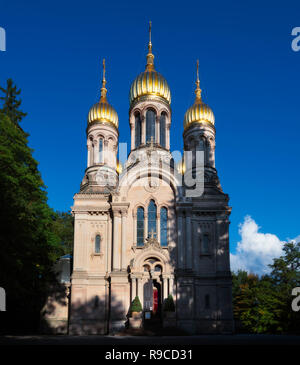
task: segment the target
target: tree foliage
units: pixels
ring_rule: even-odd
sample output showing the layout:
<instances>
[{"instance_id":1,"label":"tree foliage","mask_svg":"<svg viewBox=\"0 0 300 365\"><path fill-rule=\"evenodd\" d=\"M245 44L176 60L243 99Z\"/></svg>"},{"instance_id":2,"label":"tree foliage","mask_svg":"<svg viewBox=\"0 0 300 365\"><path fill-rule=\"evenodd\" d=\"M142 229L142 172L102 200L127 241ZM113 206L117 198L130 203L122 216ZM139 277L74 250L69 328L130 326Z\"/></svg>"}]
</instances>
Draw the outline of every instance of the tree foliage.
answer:
<instances>
[{"instance_id":1,"label":"tree foliage","mask_svg":"<svg viewBox=\"0 0 300 365\"><path fill-rule=\"evenodd\" d=\"M300 332L300 323L299 312L293 312L291 305L293 299L292 290L295 287L300 286L300 243L295 243L291 242L284 245L284 255L279 258L273 260L271 267L271 274L260 277L244 271L240 271L236 274L233 273L233 292L234 314L238 330L255 333L295 333Z\"/></svg>"},{"instance_id":2,"label":"tree foliage","mask_svg":"<svg viewBox=\"0 0 300 365\"><path fill-rule=\"evenodd\" d=\"M70 234L71 217L62 213L56 213L48 206L46 189L38 169L38 164L32 155L33 150L28 147L28 136L18 124L25 114L18 109L21 102L16 100L16 95L21 94L9 79L7 89L0 88L6 95L0 99L4 101L0 114L0 219L1 223L0 238L0 287L5 288L7 301L7 327L12 331L36 330L39 322L39 312L44 304L48 289L50 284L55 282L55 277L52 269L57 258L64 254L71 245ZM59 225L60 220L68 228L65 232ZM3 322L1 329L6 330Z\"/></svg>"},{"instance_id":3,"label":"tree foliage","mask_svg":"<svg viewBox=\"0 0 300 365\"><path fill-rule=\"evenodd\" d=\"M0 99L1 100L3 101L3 105L0 111L8 117L15 125L19 126L20 121L21 122L22 118L26 116L27 114L21 111L19 108L21 104L21 100L17 100L17 96L20 95L21 90L20 89L18 90L16 86L14 86L12 79L8 79L6 88L4 88L0 86L0 91L4 92L4 96L1 96Z\"/></svg>"},{"instance_id":4,"label":"tree foliage","mask_svg":"<svg viewBox=\"0 0 300 365\"><path fill-rule=\"evenodd\" d=\"M53 231L59 238L60 239L60 243L64 252L64 254L72 254L73 252L74 230L74 219L70 212L56 212L56 213L53 220Z\"/></svg>"}]
</instances>

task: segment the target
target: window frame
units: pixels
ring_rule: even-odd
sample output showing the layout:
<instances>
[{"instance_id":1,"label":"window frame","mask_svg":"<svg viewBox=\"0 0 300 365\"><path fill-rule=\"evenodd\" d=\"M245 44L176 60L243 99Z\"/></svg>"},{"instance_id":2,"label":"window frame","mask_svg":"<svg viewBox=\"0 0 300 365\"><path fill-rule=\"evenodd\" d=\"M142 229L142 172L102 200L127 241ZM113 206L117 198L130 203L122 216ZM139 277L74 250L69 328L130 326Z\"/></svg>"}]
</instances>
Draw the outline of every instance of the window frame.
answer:
<instances>
[{"instance_id":1,"label":"window frame","mask_svg":"<svg viewBox=\"0 0 300 365\"><path fill-rule=\"evenodd\" d=\"M100 137L98 143L98 163L103 164L104 162L104 138L102 137ZM101 149L100 151L100 147L101 145Z\"/></svg>"},{"instance_id":2,"label":"window frame","mask_svg":"<svg viewBox=\"0 0 300 365\"><path fill-rule=\"evenodd\" d=\"M134 123L135 133L134 138L134 142L135 148L139 147L141 145L142 141L142 132L141 117L139 112L136 112L134 115L135 120Z\"/></svg>"},{"instance_id":3,"label":"window frame","mask_svg":"<svg viewBox=\"0 0 300 365\"><path fill-rule=\"evenodd\" d=\"M147 229L147 237L150 237L150 234L153 228L152 225L150 226L149 222L153 223L154 221L155 223L155 227L154 232L156 235L157 237L157 205L154 199L151 199L148 204L147 211L148 222ZM149 219L151 214L155 215L155 219ZM151 212L150 209L151 205L156 209ZM153 206L152 204L153 202Z\"/></svg>"},{"instance_id":4,"label":"window frame","mask_svg":"<svg viewBox=\"0 0 300 365\"><path fill-rule=\"evenodd\" d=\"M166 138L167 114L166 112L162 112L160 116L160 121L159 119L160 125L159 131L160 135L160 143L161 147L166 148ZM162 125L162 119L164 119L163 126ZM161 137L163 136L164 138ZM163 141L164 143L161 142Z\"/></svg>"},{"instance_id":5,"label":"window frame","mask_svg":"<svg viewBox=\"0 0 300 365\"><path fill-rule=\"evenodd\" d=\"M163 205L160 209L160 243L161 247L168 247L168 212L168 208L164 206ZM166 222L166 227L164 228L162 228L163 221L162 220L162 211L165 211L166 216L165 224ZM166 236L166 240L163 245L162 234L163 231L165 231Z\"/></svg>"},{"instance_id":6,"label":"window frame","mask_svg":"<svg viewBox=\"0 0 300 365\"><path fill-rule=\"evenodd\" d=\"M156 142L156 119L157 115L156 111L152 108L148 108L146 111L146 134L145 139L146 143L150 143L151 141L151 137L153 137L153 141ZM150 113L153 113L153 120L148 119L148 115L150 115Z\"/></svg>"},{"instance_id":7,"label":"window frame","mask_svg":"<svg viewBox=\"0 0 300 365\"><path fill-rule=\"evenodd\" d=\"M102 238L100 234L98 232L95 236L94 250L94 254L96 255L100 255L101 253L101 244ZM99 251L97 248L97 240L98 242L97 238L99 237Z\"/></svg>"},{"instance_id":8,"label":"window frame","mask_svg":"<svg viewBox=\"0 0 300 365\"><path fill-rule=\"evenodd\" d=\"M137 247L141 247L144 246L145 228L145 214L144 207L140 206L137 208L136 219L136 245ZM142 222L143 227L141 228L139 227L139 223ZM139 217L139 212L142 212L142 217ZM139 231L142 231L142 235L139 235ZM140 241L139 242L139 237L142 240Z\"/></svg>"}]
</instances>

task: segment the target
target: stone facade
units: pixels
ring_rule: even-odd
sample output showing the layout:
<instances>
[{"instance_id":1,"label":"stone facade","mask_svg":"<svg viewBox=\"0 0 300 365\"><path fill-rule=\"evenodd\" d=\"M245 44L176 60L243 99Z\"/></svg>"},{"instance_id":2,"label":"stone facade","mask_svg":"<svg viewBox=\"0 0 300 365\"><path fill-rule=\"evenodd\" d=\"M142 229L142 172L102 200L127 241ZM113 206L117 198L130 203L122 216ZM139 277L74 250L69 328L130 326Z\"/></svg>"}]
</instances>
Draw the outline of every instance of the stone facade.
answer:
<instances>
[{"instance_id":1,"label":"stone facade","mask_svg":"<svg viewBox=\"0 0 300 365\"><path fill-rule=\"evenodd\" d=\"M130 315L130 302L138 295L145 311L162 315L163 301L171 294L174 299L176 310L176 326L190 333L231 333L233 328L228 226L231 209L228 205L229 196L223 193L215 167L215 123L200 119L185 127L183 135L184 151L201 152L202 160L199 182L203 184L201 194L193 194L193 188L188 188L183 179L189 173L197 173L197 165L189 164L188 158L175 162L170 151L170 138L171 116L170 101L162 95L150 93L135 97L130 103L129 120L131 131L131 149L121 173L117 158L119 133L117 126L104 117L87 124L87 167L79 192L75 195L72 210L75 220L73 268L71 283L71 307L69 329L70 334L103 334L124 328ZM149 56L146 72L153 72L153 59ZM164 211L168 216L161 217ZM154 210L150 211L150 203Z\"/></svg>"}]
</instances>

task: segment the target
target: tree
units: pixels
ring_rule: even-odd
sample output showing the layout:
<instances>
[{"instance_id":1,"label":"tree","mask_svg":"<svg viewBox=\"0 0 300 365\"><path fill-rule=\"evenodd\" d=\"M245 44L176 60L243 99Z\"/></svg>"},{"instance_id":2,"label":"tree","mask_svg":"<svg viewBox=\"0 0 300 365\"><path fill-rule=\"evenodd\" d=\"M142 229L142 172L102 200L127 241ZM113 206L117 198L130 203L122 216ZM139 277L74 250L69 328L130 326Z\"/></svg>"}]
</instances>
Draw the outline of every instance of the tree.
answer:
<instances>
[{"instance_id":1,"label":"tree","mask_svg":"<svg viewBox=\"0 0 300 365\"><path fill-rule=\"evenodd\" d=\"M273 264L269 265L272 270L270 276L271 279L275 288L274 295L276 298L278 304L276 309L278 313L280 324L280 330L283 332L300 332L300 320L299 312L293 312L291 305L293 298L291 294L293 288L300 286L300 243L291 242L285 244L283 249L284 251L284 255L273 260Z\"/></svg>"},{"instance_id":2,"label":"tree","mask_svg":"<svg viewBox=\"0 0 300 365\"><path fill-rule=\"evenodd\" d=\"M234 314L238 330L256 333L299 333L300 325L299 312L292 312L291 303L293 299L291 294L294 287L300 286L300 244L292 242L284 245L284 255L279 258L273 260L273 264L269 265L272 270L270 274L259 277L258 275L250 274L244 271L239 271L237 274L233 273L233 292Z\"/></svg>"},{"instance_id":3,"label":"tree","mask_svg":"<svg viewBox=\"0 0 300 365\"><path fill-rule=\"evenodd\" d=\"M48 206L45 187L38 169L38 163L32 156L32 151L28 146L27 135L18 124L24 114L18 110L19 102L11 102L10 98L21 92L14 87L8 93L9 97L5 100L3 109L7 114L0 113L0 218L2 226L0 232L0 286L6 290L7 306L7 327L12 331L36 330L39 323L39 314L46 298L50 283L55 283L55 276L52 269L55 262L64 252L60 243L61 241L54 229L55 212ZM5 323L1 323L1 330L5 329ZM10 115L15 121L10 121Z\"/></svg>"},{"instance_id":4,"label":"tree","mask_svg":"<svg viewBox=\"0 0 300 365\"><path fill-rule=\"evenodd\" d=\"M266 276L260 278L256 275L252 274L248 274L245 278L245 272L239 272L235 281L238 282L240 277L239 289L235 288L234 303L234 315L236 320L239 320L242 330L253 333L266 333L274 332L278 324L278 320L275 308L276 308L276 298L274 297L272 281Z\"/></svg>"},{"instance_id":5,"label":"tree","mask_svg":"<svg viewBox=\"0 0 300 365\"><path fill-rule=\"evenodd\" d=\"M73 252L74 230L74 219L70 212L56 212L54 217L53 224L53 230L60 240L60 242L64 251L64 254L72 254Z\"/></svg>"},{"instance_id":6,"label":"tree","mask_svg":"<svg viewBox=\"0 0 300 365\"><path fill-rule=\"evenodd\" d=\"M21 100L17 100L17 96L20 95L21 89L17 90L17 87L13 85L13 83L12 79L8 79L6 89L0 86L0 91L4 92L4 96L0 97L0 98L3 102L3 106L0 110L3 113L8 116L8 117L14 124L19 125L19 124L24 116L25 117L27 114L18 109L19 108L21 104Z\"/></svg>"}]
</instances>

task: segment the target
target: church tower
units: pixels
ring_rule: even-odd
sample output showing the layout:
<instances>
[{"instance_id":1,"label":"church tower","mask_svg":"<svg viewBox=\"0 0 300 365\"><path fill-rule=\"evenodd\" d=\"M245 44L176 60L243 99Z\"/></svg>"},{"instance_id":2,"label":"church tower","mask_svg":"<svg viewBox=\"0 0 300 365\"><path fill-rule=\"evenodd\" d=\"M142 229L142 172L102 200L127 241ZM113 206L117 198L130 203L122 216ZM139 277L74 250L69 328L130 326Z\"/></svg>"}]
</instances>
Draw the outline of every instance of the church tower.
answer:
<instances>
[{"instance_id":1,"label":"church tower","mask_svg":"<svg viewBox=\"0 0 300 365\"><path fill-rule=\"evenodd\" d=\"M151 31L151 23L150 21L149 32L149 40L148 47L147 62L145 71L138 75L132 84L130 90L130 107L129 114L131 133L131 151L143 147L151 142L157 147L167 150L170 150L170 140L171 112L170 106L171 100L171 93L167 82L163 76L155 70L154 63L154 56L152 52Z\"/></svg>"},{"instance_id":2,"label":"church tower","mask_svg":"<svg viewBox=\"0 0 300 365\"><path fill-rule=\"evenodd\" d=\"M209 332L221 333L232 332L233 328L231 289L231 275L229 261L229 216L232 209L228 206L229 196L223 193L215 167L215 117L210 107L202 101L199 77L199 64L197 60L197 72L195 96L194 104L186 112L184 118L184 160L181 167L183 173L194 177L196 182L202 184L201 189L194 187L185 187L184 198L179 200L177 204L178 236L177 296L178 316L178 325L194 333Z\"/></svg>"},{"instance_id":3,"label":"church tower","mask_svg":"<svg viewBox=\"0 0 300 365\"><path fill-rule=\"evenodd\" d=\"M107 102L107 94L105 74L105 60L103 60L103 76L100 101L92 106L88 114L87 139L87 169L83 185L89 182L89 186L99 186L103 187L108 186L117 186L117 169L118 165L117 158L118 139L119 135L118 128L118 116L114 108Z\"/></svg>"},{"instance_id":4,"label":"church tower","mask_svg":"<svg viewBox=\"0 0 300 365\"><path fill-rule=\"evenodd\" d=\"M103 75L100 100L92 106L88 113L86 135L87 133L87 167L81 184L79 193L75 194L72 210L74 217L74 249L69 332L73 334L88 334L105 333L109 330L107 320L110 311L108 299L109 295L109 283L107 274L111 269L112 243L112 231L111 208L110 202L112 193L116 188L118 181L118 170L117 153L119 132L118 131L118 116L113 106L108 103L107 96L105 69L105 62L103 59Z\"/></svg>"}]
</instances>

